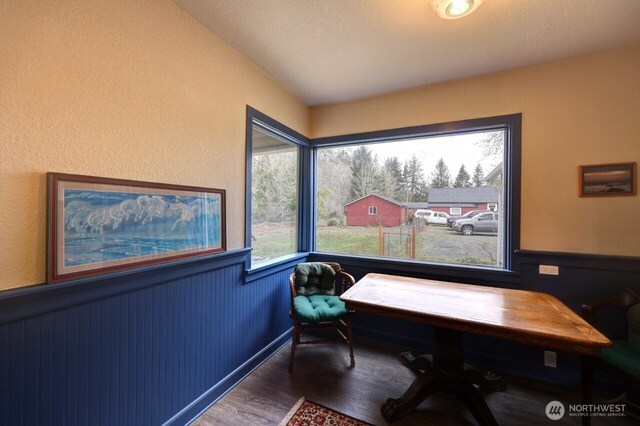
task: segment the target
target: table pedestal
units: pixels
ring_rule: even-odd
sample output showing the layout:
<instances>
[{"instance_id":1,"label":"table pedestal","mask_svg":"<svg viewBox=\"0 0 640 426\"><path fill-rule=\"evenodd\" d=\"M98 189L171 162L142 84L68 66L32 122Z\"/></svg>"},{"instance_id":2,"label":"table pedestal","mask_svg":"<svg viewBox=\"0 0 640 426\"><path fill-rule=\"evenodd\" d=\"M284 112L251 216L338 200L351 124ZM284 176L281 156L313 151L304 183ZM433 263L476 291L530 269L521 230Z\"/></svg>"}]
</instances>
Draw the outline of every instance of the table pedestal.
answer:
<instances>
[{"instance_id":1,"label":"table pedestal","mask_svg":"<svg viewBox=\"0 0 640 426\"><path fill-rule=\"evenodd\" d=\"M476 369L464 363L464 356L462 344L461 332L445 329L436 328L433 349L433 355L425 355L414 357L408 352L401 354L401 362L419 375L401 397L396 399L390 398L382 405L381 411L385 419L390 422L397 420L414 410L418 405L435 392L442 391L452 393L458 397L466 406L480 425L497 425L496 421L479 390L473 385L475 384L486 390L501 390L505 388L504 381L499 377L492 374L484 375Z\"/></svg>"}]
</instances>

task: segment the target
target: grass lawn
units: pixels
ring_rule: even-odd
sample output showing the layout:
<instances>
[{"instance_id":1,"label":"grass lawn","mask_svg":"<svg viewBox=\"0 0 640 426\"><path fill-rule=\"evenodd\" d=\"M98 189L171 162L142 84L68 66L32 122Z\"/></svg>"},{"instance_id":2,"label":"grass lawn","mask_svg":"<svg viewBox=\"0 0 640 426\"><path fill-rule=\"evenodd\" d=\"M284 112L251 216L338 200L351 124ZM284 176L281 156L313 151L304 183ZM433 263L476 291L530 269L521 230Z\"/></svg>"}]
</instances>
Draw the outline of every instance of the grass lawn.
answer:
<instances>
[{"instance_id":1,"label":"grass lawn","mask_svg":"<svg viewBox=\"0 0 640 426\"><path fill-rule=\"evenodd\" d=\"M446 227L433 225L421 227L416 236L416 260L447 263L457 263L492 266L499 266L496 261L499 257L497 253L498 237L494 234L465 236ZM369 227L342 226L344 227L317 227L317 250L324 252L378 256L378 227ZM277 225L261 224L253 227L253 256L255 260L273 257L295 251L295 227L290 225ZM402 227L382 228L385 234L383 256L404 259L410 259L410 226Z\"/></svg>"}]
</instances>

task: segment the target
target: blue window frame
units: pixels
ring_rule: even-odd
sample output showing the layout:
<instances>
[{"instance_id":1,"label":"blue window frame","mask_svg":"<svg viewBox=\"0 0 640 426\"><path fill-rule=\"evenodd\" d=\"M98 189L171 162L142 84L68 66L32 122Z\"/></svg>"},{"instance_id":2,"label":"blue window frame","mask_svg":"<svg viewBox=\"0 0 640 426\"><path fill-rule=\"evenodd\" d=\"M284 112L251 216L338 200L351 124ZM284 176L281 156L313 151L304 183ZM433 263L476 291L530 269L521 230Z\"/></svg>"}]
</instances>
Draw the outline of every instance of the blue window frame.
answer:
<instances>
[{"instance_id":1,"label":"blue window frame","mask_svg":"<svg viewBox=\"0 0 640 426\"><path fill-rule=\"evenodd\" d=\"M247 106L246 139L246 197L245 246L252 248L250 263L251 269L269 265L290 259L298 253L308 251L309 246L305 237L305 231L309 226L304 207L309 201L308 196L301 195L310 192L303 189L309 186L308 169L309 144L305 137L255 109ZM256 183L259 177L260 184Z\"/></svg>"},{"instance_id":2,"label":"blue window frame","mask_svg":"<svg viewBox=\"0 0 640 426\"><path fill-rule=\"evenodd\" d=\"M254 129L270 134L298 148L297 230L295 234L295 244L290 253L251 266L249 273L255 268L259 275L259 269L269 268L274 265L289 266L308 256L309 260L326 260L347 261L352 265L368 268L375 263L376 267L391 271L397 270L406 273L426 274L461 279L467 278L478 281L498 278L503 282L508 281L520 271L514 253L520 246L521 114L517 114L395 129L315 139L309 139L249 106L247 110L246 139L246 212L245 241L246 247L252 247L251 226L252 199L251 195L253 142L252 137ZM318 150L331 147L346 147L379 142L398 141L420 137L429 137L485 131L496 129L505 129L503 166L502 173L504 181L504 224L505 234L503 250L504 262L500 270L474 266L442 264L399 259L384 259L353 255L338 254L329 252L316 252L316 212L317 166Z\"/></svg>"},{"instance_id":3,"label":"blue window frame","mask_svg":"<svg viewBox=\"0 0 640 426\"><path fill-rule=\"evenodd\" d=\"M325 151L343 151L342 148L352 148L352 154L364 146L372 147L370 154L375 155L375 147L388 143L453 136L462 136L480 133L494 132L502 134L501 179L500 186L503 193L499 204L504 218L493 256L497 255L495 263L489 266L459 262L447 262L394 257L385 253L380 257L378 247L387 247L386 242L382 244L370 244L366 247L371 253L372 249L377 254L339 253L331 248L340 246L319 239L326 235L315 235L318 244L314 244L312 258L322 258L364 267L375 265L391 271L397 270L407 273L430 274L458 278L468 277L490 279L498 278L503 281L508 280L519 272L519 265L513 253L520 247L520 192L521 142L521 114L509 115L395 129L315 139L311 140L316 159ZM315 190L324 193L324 187L318 188L322 183L323 176L321 167L316 163L314 167L314 173L319 175ZM342 218L338 221L338 225L349 226L348 212L345 212L346 220ZM415 209L426 207L410 206L411 200L393 199ZM367 195L363 193L356 194L352 193L351 199ZM392 228L388 234L394 234L393 238L399 238ZM322 218L325 227L330 225L326 224L328 218ZM452 179L458 170L451 170ZM354 218L352 222L356 223L358 218ZM482 234L479 226L478 233ZM405 243L398 246L405 247Z\"/></svg>"}]
</instances>

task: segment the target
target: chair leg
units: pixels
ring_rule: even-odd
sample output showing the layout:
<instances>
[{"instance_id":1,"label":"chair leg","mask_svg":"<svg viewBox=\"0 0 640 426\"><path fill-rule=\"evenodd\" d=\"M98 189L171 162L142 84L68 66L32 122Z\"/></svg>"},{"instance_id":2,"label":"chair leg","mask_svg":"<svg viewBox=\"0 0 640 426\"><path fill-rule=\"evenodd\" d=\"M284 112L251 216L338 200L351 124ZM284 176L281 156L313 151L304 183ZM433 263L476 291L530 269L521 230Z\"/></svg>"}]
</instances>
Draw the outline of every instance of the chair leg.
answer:
<instances>
[{"instance_id":1,"label":"chair leg","mask_svg":"<svg viewBox=\"0 0 640 426\"><path fill-rule=\"evenodd\" d=\"M352 327L351 318L348 314L346 318L345 317L346 323L346 327L347 337L349 345L350 355L350 366L352 369L355 365L354 349L353 338Z\"/></svg>"},{"instance_id":2,"label":"chair leg","mask_svg":"<svg viewBox=\"0 0 640 426\"><path fill-rule=\"evenodd\" d=\"M290 373L292 373L293 372L293 368L295 351L296 347L300 340L300 327L298 321L294 321L293 336L291 346L290 358L289 362L289 366L288 368Z\"/></svg>"}]
</instances>

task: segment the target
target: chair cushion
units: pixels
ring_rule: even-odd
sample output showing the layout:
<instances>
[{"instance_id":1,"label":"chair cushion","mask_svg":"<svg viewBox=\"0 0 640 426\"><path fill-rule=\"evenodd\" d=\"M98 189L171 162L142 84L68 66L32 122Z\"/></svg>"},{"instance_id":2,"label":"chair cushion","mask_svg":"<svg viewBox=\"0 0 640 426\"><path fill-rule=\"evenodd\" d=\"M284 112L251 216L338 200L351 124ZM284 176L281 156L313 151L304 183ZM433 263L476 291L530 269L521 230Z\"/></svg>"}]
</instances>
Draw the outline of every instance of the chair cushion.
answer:
<instances>
[{"instance_id":1,"label":"chair cushion","mask_svg":"<svg viewBox=\"0 0 640 426\"><path fill-rule=\"evenodd\" d=\"M299 295L294 298L294 309L296 318L302 322L313 323L336 320L347 314L348 312L343 301L340 300L338 296L332 295L323 295L318 294L309 296Z\"/></svg>"},{"instance_id":2,"label":"chair cushion","mask_svg":"<svg viewBox=\"0 0 640 426\"><path fill-rule=\"evenodd\" d=\"M299 263L295 271L295 276L296 294L310 296L316 294L333 295L334 291L336 274L332 267L324 263L318 262Z\"/></svg>"},{"instance_id":3,"label":"chair cushion","mask_svg":"<svg viewBox=\"0 0 640 426\"><path fill-rule=\"evenodd\" d=\"M628 339L630 343L634 346L636 350L640 351L640 303L634 305L629 308L627 313L628 327Z\"/></svg>"},{"instance_id":4,"label":"chair cushion","mask_svg":"<svg viewBox=\"0 0 640 426\"><path fill-rule=\"evenodd\" d=\"M615 340L612 347L602 349L602 359L607 363L632 376L635 378L640 380L640 352L633 345L626 341L620 340Z\"/></svg>"}]
</instances>

